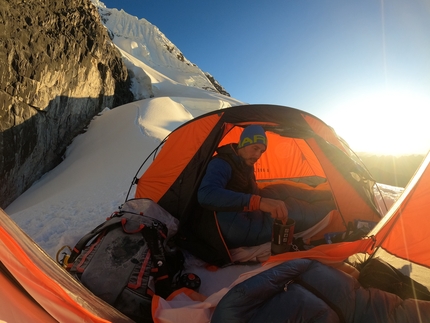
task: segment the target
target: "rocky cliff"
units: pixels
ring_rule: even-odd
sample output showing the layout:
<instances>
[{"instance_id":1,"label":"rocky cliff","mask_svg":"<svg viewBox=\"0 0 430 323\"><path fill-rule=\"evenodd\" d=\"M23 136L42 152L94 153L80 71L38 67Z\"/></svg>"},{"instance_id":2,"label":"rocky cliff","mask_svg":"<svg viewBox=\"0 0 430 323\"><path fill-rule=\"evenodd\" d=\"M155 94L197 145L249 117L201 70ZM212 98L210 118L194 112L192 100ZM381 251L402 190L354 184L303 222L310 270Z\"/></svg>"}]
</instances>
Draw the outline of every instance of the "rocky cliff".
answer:
<instances>
[{"instance_id":1,"label":"rocky cliff","mask_svg":"<svg viewBox=\"0 0 430 323\"><path fill-rule=\"evenodd\" d=\"M90 0L63 1L41 0L0 0L0 207L4 208L42 175L60 162L66 147L71 141L90 121L99 112L106 107L112 108L133 100L133 95L130 91L130 80L118 50L113 46L96 10Z\"/></svg>"}]
</instances>

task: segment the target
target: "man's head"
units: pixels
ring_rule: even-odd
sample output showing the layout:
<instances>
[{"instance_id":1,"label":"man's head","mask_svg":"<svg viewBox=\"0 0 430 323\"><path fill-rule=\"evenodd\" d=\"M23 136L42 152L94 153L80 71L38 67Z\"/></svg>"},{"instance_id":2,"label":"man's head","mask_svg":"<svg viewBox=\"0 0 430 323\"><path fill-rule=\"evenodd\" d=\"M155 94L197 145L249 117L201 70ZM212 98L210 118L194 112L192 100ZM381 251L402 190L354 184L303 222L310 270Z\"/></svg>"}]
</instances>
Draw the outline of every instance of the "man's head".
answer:
<instances>
[{"instance_id":1,"label":"man's head","mask_svg":"<svg viewBox=\"0 0 430 323\"><path fill-rule=\"evenodd\" d=\"M261 126L257 125L250 125L244 129L240 137L238 145L238 154L244 159L246 164L252 167L255 163L267 149L267 138L264 130Z\"/></svg>"}]
</instances>

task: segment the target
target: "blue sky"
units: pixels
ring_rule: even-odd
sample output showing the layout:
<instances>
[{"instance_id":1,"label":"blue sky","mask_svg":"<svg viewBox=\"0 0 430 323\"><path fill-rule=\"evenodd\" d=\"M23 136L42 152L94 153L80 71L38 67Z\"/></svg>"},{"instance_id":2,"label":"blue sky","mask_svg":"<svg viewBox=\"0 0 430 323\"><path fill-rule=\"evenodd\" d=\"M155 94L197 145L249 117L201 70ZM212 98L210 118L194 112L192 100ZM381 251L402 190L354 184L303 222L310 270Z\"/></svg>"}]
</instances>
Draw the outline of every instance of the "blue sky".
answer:
<instances>
[{"instance_id":1,"label":"blue sky","mask_svg":"<svg viewBox=\"0 0 430 323\"><path fill-rule=\"evenodd\" d=\"M383 153L395 153L426 152L430 147L430 136L423 130L428 126L416 117L419 112L430 108L430 2L426 0L393 0L387 1L365 0L274 0L265 2L253 0L218 1L202 0L130 0L126 1L104 0L104 4L109 8L124 9L127 13L147 20L158 28L181 50L185 57L215 77L234 98L249 103L277 104L294 107L314 114L333 127L358 151L373 150ZM411 138L426 136L419 145L409 145Z\"/></svg>"}]
</instances>

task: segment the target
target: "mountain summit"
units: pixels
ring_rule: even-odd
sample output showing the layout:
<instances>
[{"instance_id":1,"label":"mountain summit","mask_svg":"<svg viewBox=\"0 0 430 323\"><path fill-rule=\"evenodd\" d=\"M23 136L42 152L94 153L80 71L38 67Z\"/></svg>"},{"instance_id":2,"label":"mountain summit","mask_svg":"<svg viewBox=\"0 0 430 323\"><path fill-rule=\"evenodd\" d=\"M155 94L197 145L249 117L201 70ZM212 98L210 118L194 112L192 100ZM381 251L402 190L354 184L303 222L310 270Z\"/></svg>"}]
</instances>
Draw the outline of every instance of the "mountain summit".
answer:
<instances>
[{"instance_id":1,"label":"mountain summit","mask_svg":"<svg viewBox=\"0 0 430 323\"><path fill-rule=\"evenodd\" d=\"M123 10L109 9L100 0L93 0L93 3L98 9L102 22L108 30L108 32L113 42L118 48L129 71L132 81L132 89L137 100L155 96L157 96L157 85L161 80L155 75L148 75L147 71L153 72L149 74L159 74L173 82L191 87L194 87L230 96L228 92L215 80L211 74L204 72L186 58L182 52L156 27L145 19L140 19L127 13Z\"/></svg>"}]
</instances>

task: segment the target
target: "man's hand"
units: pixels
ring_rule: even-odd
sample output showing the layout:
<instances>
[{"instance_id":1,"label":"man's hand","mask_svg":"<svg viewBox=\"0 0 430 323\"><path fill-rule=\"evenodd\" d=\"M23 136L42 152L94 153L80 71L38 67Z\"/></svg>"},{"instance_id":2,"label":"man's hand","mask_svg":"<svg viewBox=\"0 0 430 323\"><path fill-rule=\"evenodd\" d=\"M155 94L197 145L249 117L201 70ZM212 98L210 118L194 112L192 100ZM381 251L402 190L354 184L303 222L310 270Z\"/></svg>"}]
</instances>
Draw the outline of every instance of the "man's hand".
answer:
<instances>
[{"instance_id":1,"label":"man's hand","mask_svg":"<svg viewBox=\"0 0 430 323\"><path fill-rule=\"evenodd\" d=\"M283 224L286 224L288 217L288 212L285 203L283 202L284 201L267 198L261 198L260 203L260 209L261 211L270 213L272 218L276 219L281 220Z\"/></svg>"}]
</instances>

